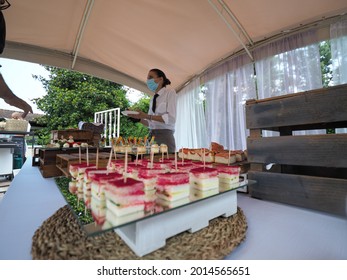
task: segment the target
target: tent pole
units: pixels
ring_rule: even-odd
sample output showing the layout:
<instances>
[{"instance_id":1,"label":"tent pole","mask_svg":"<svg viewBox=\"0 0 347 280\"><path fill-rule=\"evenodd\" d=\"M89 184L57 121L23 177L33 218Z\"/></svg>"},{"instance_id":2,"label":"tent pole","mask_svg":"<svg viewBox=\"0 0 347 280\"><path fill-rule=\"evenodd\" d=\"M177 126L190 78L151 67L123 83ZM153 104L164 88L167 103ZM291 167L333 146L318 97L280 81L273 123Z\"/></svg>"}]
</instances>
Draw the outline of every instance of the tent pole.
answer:
<instances>
[{"instance_id":1,"label":"tent pole","mask_svg":"<svg viewBox=\"0 0 347 280\"><path fill-rule=\"evenodd\" d=\"M94 4L94 0L88 0L83 16L82 21L81 21L78 33L73 50L72 54L74 57L73 56L73 61L71 67L73 70L77 59L80 46L84 32L86 26L91 12L92 8Z\"/></svg>"},{"instance_id":2,"label":"tent pole","mask_svg":"<svg viewBox=\"0 0 347 280\"><path fill-rule=\"evenodd\" d=\"M252 61L254 60L253 57L248 48L242 40L238 35L234 29L231 25L222 14L211 0L208 0L208 1L210 4L218 14L223 20L227 26L232 32L238 40L245 50Z\"/></svg>"},{"instance_id":3,"label":"tent pole","mask_svg":"<svg viewBox=\"0 0 347 280\"><path fill-rule=\"evenodd\" d=\"M244 28L235 16L230 9L225 3L223 0L218 0L218 1L231 18L241 31L248 41L249 44L251 45L255 44L254 43Z\"/></svg>"}]
</instances>

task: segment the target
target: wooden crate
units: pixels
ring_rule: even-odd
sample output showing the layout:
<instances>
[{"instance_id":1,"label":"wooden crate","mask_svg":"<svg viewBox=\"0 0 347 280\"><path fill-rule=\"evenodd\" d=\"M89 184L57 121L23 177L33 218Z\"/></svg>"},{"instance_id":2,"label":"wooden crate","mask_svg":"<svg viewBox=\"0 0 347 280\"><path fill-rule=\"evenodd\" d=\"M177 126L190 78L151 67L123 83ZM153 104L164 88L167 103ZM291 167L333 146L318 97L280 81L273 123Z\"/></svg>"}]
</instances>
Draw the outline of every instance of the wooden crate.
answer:
<instances>
[{"instance_id":1,"label":"wooden crate","mask_svg":"<svg viewBox=\"0 0 347 280\"><path fill-rule=\"evenodd\" d=\"M79 155L77 154L60 154L56 156L56 168L60 170L65 177L71 177L70 173L69 172L69 168L71 164L79 162ZM100 152L99 155L98 166L101 168L106 168L109 160L109 153L105 152ZM96 164L96 153L89 153L89 163L92 164ZM87 162L85 154L81 154L81 162Z\"/></svg>"},{"instance_id":2,"label":"wooden crate","mask_svg":"<svg viewBox=\"0 0 347 280\"><path fill-rule=\"evenodd\" d=\"M62 148L64 149L56 148L39 148L40 162L40 170L44 178L50 177L54 177L64 175L63 170L57 167L57 156L63 154L68 155L72 155L72 157L76 157L78 161L78 157L79 149L77 148ZM110 152L110 148L100 148L99 158L104 159ZM96 147L90 147L89 151L92 158L96 151ZM86 151L83 147L82 154L82 158L85 158ZM100 167L103 163L106 166L105 162L100 162Z\"/></svg>"},{"instance_id":3,"label":"wooden crate","mask_svg":"<svg viewBox=\"0 0 347 280\"><path fill-rule=\"evenodd\" d=\"M40 165L39 169L43 177L46 178L55 177L63 175L63 173L54 165Z\"/></svg>"},{"instance_id":4,"label":"wooden crate","mask_svg":"<svg viewBox=\"0 0 347 280\"><path fill-rule=\"evenodd\" d=\"M69 130L55 130L51 131L51 139L53 142L57 140L60 140L62 137L68 140L70 135L73 136L74 141L77 142L85 142L89 144L93 144L93 132L85 130L71 129L67 129Z\"/></svg>"},{"instance_id":5,"label":"wooden crate","mask_svg":"<svg viewBox=\"0 0 347 280\"><path fill-rule=\"evenodd\" d=\"M347 85L328 88L255 101L251 100L246 103L246 118L247 126L250 130L250 136L247 140L248 160L251 164L249 179L256 180L257 184L250 187L250 192L253 197L268 200L289 204L330 213L342 216L347 216L346 202L347 194L347 134L328 134L297 136L293 135L293 131L300 130L343 128L347 128ZM278 131L281 135L277 137L262 137L262 130ZM268 171L265 166L271 163L276 164Z\"/></svg>"}]
</instances>

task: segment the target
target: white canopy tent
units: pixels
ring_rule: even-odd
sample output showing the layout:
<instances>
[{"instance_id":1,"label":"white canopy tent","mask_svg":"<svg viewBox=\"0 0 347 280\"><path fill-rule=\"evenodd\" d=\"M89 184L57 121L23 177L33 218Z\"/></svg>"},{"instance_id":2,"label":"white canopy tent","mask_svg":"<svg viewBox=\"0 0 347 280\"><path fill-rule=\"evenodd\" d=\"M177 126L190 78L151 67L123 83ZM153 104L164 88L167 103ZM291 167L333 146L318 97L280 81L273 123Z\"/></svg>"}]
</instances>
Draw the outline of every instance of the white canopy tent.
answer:
<instances>
[{"instance_id":1,"label":"white canopy tent","mask_svg":"<svg viewBox=\"0 0 347 280\"><path fill-rule=\"evenodd\" d=\"M251 50L265 40L272 37L290 33L309 24L318 24L329 20L335 16L347 13L347 0L290 0L263 0L259 1L247 0L73 0L40 0L29 0L23 1L9 0L11 7L3 12L7 27L7 42L2 57L56 66L88 73L106 79L146 92L145 80L149 68L161 68L168 76L177 91L195 77L237 52L244 51L252 58Z\"/></svg>"}]
</instances>

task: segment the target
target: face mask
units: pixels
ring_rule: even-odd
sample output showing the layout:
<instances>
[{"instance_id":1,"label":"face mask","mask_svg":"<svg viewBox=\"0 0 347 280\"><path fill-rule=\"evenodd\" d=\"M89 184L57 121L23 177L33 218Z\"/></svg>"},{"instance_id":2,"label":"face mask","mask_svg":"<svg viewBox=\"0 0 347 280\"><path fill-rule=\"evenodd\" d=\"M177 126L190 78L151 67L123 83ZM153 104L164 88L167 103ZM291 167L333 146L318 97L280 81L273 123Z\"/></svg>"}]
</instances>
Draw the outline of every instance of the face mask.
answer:
<instances>
[{"instance_id":1,"label":"face mask","mask_svg":"<svg viewBox=\"0 0 347 280\"><path fill-rule=\"evenodd\" d=\"M152 79L148 79L147 82L147 86L151 91L155 92L159 85L159 84L155 82L153 78Z\"/></svg>"}]
</instances>

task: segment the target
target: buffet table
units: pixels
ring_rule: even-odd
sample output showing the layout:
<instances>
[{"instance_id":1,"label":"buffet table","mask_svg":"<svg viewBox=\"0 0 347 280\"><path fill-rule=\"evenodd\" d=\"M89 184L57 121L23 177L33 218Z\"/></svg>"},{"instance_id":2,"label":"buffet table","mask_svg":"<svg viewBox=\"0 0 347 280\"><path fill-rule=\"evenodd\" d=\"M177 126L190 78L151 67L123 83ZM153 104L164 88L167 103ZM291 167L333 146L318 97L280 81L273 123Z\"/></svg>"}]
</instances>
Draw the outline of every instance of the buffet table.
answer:
<instances>
[{"instance_id":1,"label":"buffet table","mask_svg":"<svg viewBox=\"0 0 347 280\"><path fill-rule=\"evenodd\" d=\"M40 173L39 168L31 166L31 160L27 160L25 164L19 173L14 179L8 191L3 199L0 203L0 259L32 259L31 252L32 239L35 232L42 224L46 220L54 214L57 210L66 205L66 203L57 186L54 178L43 178ZM134 251L140 256L147 254L165 245L165 240L170 237L183 231L187 230L194 232L208 225L209 220L221 215L228 216L235 214L237 210L236 193L236 189L225 193L185 206L176 210L125 226L116 230L118 234L128 245ZM157 231L156 229L164 224L166 222L165 231ZM147 241L149 237L155 237L156 240ZM186 218L182 221L183 215ZM133 237L134 232L138 233Z\"/></svg>"},{"instance_id":2,"label":"buffet table","mask_svg":"<svg viewBox=\"0 0 347 280\"><path fill-rule=\"evenodd\" d=\"M0 259L3 260L9 259L13 260L28 259L32 259L30 252L31 250L32 238L35 232L45 220L54 214L60 208L67 204L55 184L54 179L47 179L43 178L38 168L31 166L32 162L29 158L25 163L19 173L15 177L4 197L0 202Z\"/></svg>"}]
</instances>

